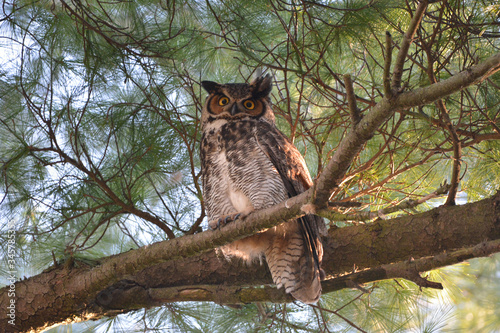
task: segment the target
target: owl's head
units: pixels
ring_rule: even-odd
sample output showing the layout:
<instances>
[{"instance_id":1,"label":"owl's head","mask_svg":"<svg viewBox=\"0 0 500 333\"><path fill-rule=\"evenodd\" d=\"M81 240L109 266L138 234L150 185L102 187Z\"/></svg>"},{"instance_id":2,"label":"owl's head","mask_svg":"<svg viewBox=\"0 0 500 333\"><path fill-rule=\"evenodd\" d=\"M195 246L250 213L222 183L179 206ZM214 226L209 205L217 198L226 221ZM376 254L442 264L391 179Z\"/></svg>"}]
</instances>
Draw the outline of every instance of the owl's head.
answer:
<instances>
[{"instance_id":1,"label":"owl's head","mask_svg":"<svg viewBox=\"0 0 500 333\"><path fill-rule=\"evenodd\" d=\"M205 103L202 114L202 123L209 123L219 119L236 120L247 118L261 119L273 123L275 118L272 109L269 95L272 89L272 80L270 74L256 79L249 84L244 83L222 84L210 81L202 81L201 85L209 94Z\"/></svg>"}]
</instances>

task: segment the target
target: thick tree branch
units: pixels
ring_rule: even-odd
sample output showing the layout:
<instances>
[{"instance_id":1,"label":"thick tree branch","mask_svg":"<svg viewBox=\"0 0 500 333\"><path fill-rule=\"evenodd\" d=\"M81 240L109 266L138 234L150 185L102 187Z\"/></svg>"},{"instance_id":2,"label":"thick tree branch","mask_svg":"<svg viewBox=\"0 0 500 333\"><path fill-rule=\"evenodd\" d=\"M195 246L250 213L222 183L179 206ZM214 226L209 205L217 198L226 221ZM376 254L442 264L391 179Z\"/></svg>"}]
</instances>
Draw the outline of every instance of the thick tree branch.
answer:
<instances>
[{"instance_id":1,"label":"thick tree branch","mask_svg":"<svg viewBox=\"0 0 500 333\"><path fill-rule=\"evenodd\" d=\"M152 307L162 302L200 299L224 303L237 301L230 295L240 286L253 286L273 283L265 266L255 265L248 267L236 260L229 262L217 256L214 251L200 255L168 261L164 260L176 239L155 244L108 258L97 267L56 267L15 284L16 295L23 295L16 299L18 328L24 330L30 327L42 327L49 318L55 322L78 316L86 316L91 311L95 316L110 314L110 310L127 311L142 307L150 301ZM421 214L350 227L331 229L329 237L325 241L325 256L323 265L328 277L324 291L337 290L354 284L395 277L418 279L416 273L481 256L498 251L498 241L500 237L500 192L492 198L461 206L443 206ZM239 302L264 301L286 301L280 290L264 289L265 297L262 290L255 291L242 289L234 297L240 297ZM8 287L0 290L0 306L5 307L9 302ZM123 272L135 272L139 261L143 267L150 266L138 273L127 275ZM149 265L154 256L164 258L162 264ZM0 327L7 327L6 319L0 317ZM355 266L359 275L347 275ZM134 292L138 292L134 300L126 297ZM227 284L231 286L226 294L221 292ZM199 286L208 285L218 285L220 289ZM107 276L113 283L103 281L103 276ZM115 309L119 303L125 304L120 310ZM408 265L415 268L408 272ZM417 259L409 263L411 257ZM209 231L201 234L214 234ZM456 248L464 248L457 252Z\"/></svg>"},{"instance_id":2,"label":"thick tree branch","mask_svg":"<svg viewBox=\"0 0 500 333\"><path fill-rule=\"evenodd\" d=\"M107 309L124 310L122 309L146 308L172 302L187 301L209 301L221 304L243 304L253 302L270 302L277 303L294 302L293 297L282 290L272 286L266 286L257 288L244 286L230 285L198 285L150 288L144 287L131 281L125 281L101 292L98 296L99 305ZM442 289L442 284L427 280L419 274L434 269L462 262L469 259L489 256L500 251L500 239L451 252L443 252L433 256L424 257L419 259L411 259L391 264L387 264L353 273L344 275L327 280L322 283L324 293L332 292L366 283L389 279L402 278L412 281L422 287Z\"/></svg>"},{"instance_id":3,"label":"thick tree branch","mask_svg":"<svg viewBox=\"0 0 500 333\"><path fill-rule=\"evenodd\" d=\"M442 289L442 285L428 280L420 276L420 273L442 267L459 263L474 258L485 257L500 252L500 239L492 241L479 243L475 246L454 251L449 253L445 251L434 256L430 256L417 259L412 259L391 264L387 264L353 273L336 278L328 280L322 283L324 293L326 293L352 287L352 286L375 281L396 278L403 278L414 282L421 287L426 287Z\"/></svg>"}]
</instances>

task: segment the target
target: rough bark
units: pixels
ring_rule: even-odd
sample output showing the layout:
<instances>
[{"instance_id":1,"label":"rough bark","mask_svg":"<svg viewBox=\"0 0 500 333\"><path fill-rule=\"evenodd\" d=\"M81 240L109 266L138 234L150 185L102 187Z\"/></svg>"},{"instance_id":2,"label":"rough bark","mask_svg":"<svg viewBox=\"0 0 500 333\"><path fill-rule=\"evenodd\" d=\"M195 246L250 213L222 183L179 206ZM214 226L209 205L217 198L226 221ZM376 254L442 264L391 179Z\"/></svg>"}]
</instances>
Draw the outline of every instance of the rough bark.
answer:
<instances>
[{"instance_id":1,"label":"rough bark","mask_svg":"<svg viewBox=\"0 0 500 333\"><path fill-rule=\"evenodd\" d=\"M210 301L229 304L262 301L282 302L291 301L290 297L273 287L251 288L272 282L265 265L244 266L238 261L228 261L211 251L193 256L165 261L130 275L118 275L135 262L147 247L108 258L96 267L60 267L52 268L38 275L16 283L16 328L10 325L7 318L0 318L0 328L4 331L27 330L31 328L38 328L79 317L85 319L120 313L140 308L156 306L167 302L190 301ZM419 272L500 251L500 192L494 197L462 206L443 206L421 214L380 221L369 224L340 228L333 228L326 239L324 267L328 276L324 284L325 291L353 287L360 283L389 278L402 277L419 282ZM148 247L160 257L168 247L170 240ZM0 307L5 309L10 301L7 287L0 291ZM115 282L104 285L101 274L116 275ZM351 273L355 266L358 272Z\"/></svg>"}]
</instances>

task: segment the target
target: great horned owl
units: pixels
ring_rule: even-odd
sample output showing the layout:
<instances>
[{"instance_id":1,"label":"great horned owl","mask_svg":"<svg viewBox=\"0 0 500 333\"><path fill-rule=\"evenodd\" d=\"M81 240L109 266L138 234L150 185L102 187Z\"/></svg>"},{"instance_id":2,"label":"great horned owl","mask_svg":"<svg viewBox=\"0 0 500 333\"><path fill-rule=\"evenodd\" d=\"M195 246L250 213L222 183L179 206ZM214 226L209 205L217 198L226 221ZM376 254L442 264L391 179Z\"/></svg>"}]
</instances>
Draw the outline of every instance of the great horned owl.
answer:
<instances>
[{"instance_id":1,"label":"great horned owl","mask_svg":"<svg viewBox=\"0 0 500 333\"><path fill-rule=\"evenodd\" d=\"M302 156L293 144L277 129L269 95L273 86L270 75L258 78L251 83L221 84L209 81L203 81L201 86L209 93L202 112L201 166L205 207L209 222L209 226L213 229L228 221L244 216L252 211L269 207L305 191L313 184ZM295 298L305 303L317 302L321 294L321 277L324 273L321 268L323 249L319 232L325 228L322 219L314 215L307 215L299 219L290 221L261 233L236 241L220 248L226 256L236 256L248 261L265 256L269 268L274 282L278 287L282 287Z\"/></svg>"}]
</instances>

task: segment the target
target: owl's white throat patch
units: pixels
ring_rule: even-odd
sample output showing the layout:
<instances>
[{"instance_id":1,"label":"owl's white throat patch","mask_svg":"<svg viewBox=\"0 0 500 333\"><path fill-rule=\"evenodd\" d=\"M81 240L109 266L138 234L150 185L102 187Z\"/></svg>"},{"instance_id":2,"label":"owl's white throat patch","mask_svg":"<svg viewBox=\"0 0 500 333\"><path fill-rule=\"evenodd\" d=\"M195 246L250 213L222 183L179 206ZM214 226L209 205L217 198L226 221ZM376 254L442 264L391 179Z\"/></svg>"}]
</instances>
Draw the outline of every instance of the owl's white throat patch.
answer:
<instances>
[{"instance_id":1,"label":"owl's white throat patch","mask_svg":"<svg viewBox=\"0 0 500 333\"><path fill-rule=\"evenodd\" d=\"M206 128L203 130L209 132L210 130L214 130L216 131L220 130L220 128L228 122L227 119L226 119L220 118L222 119L216 119L215 121L209 122L206 124Z\"/></svg>"}]
</instances>

